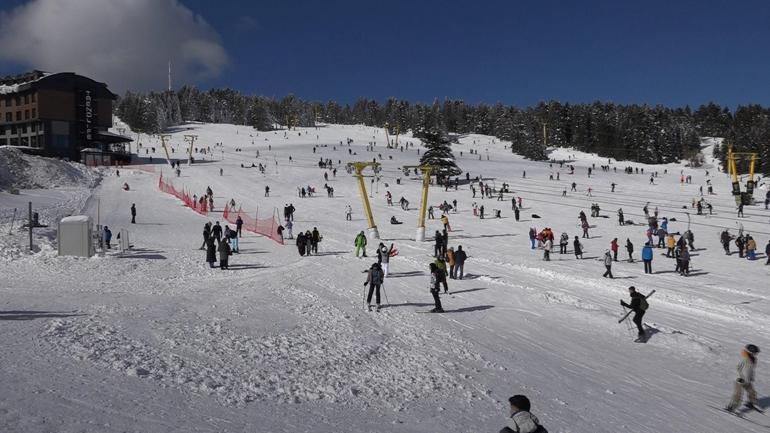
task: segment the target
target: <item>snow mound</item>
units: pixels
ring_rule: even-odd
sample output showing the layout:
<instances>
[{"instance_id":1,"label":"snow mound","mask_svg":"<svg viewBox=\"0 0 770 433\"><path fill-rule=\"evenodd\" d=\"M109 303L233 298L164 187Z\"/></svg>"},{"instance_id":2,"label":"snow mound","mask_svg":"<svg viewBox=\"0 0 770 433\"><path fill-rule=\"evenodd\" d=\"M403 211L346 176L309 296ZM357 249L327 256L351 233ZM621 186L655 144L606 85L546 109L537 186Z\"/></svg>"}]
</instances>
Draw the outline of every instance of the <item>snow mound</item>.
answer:
<instances>
[{"instance_id":1,"label":"snow mound","mask_svg":"<svg viewBox=\"0 0 770 433\"><path fill-rule=\"evenodd\" d=\"M83 165L54 159L26 155L17 149L5 147L0 149L0 190L16 188L20 189L53 188L64 186L76 186L85 185L92 188L96 183L98 176Z\"/></svg>"}]
</instances>

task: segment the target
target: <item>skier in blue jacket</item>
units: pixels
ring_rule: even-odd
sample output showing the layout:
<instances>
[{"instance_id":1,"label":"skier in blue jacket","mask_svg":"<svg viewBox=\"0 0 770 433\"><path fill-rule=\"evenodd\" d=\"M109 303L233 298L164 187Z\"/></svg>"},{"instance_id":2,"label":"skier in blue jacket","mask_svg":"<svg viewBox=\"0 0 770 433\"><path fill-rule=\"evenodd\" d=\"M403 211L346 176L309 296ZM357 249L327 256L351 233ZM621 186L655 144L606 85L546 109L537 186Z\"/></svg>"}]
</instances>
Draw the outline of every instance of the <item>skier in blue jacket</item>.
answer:
<instances>
[{"instance_id":1,"label":"skier in blue jacket","mask_svg":"<svg viewBox=\"0 0 770 433\"><path fill-rule=\"evenodd\" d=\"M642 259L644 263L645 273L648 274L652 274L652 270L651 263L653 259L653 251L650 243L648 241L643 248L642 253Z\"/></svg>"}]
</instances>

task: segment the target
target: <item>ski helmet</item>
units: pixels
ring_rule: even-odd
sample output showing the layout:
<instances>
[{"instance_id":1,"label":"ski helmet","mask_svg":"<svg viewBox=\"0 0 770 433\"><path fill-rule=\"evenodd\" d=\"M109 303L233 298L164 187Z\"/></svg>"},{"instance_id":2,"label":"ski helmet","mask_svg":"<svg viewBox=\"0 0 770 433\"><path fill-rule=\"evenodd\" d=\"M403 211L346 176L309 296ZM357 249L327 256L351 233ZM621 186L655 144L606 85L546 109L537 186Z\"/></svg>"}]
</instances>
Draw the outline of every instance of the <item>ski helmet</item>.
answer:
<instances>
[{"instance_id":1,"label":"ski helmet","mask_svg":"<svg viewBox=\"0 0 770 433\"><path fill-rule=\"evenodd\" d=\"M748 344L745 348L746 351L754 355L755 355L761 352L760 351L758 347L756 345L752 344Z\"/></svg>"}]
</instances>

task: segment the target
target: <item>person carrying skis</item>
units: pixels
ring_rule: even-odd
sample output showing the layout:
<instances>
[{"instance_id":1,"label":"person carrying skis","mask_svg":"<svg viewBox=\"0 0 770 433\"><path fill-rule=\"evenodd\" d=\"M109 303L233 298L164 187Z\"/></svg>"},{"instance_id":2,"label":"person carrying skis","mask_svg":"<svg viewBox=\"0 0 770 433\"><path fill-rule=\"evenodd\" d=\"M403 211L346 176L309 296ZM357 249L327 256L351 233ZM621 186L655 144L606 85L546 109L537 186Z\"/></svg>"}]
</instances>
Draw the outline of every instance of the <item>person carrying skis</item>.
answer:
<instances>
[{"instance_id":1,"label":"person carrying skis","mask_svg":"<svg viewBox=\"0 0 770 433\"><path fill-rule=\"evenodd\" d=\"M612 263L612 258L610 250L606 250L603 260L606 270L604 274L603 273L603 277L609 277L610 279L614 278L611 271Z\"/></svg>"},{"instance_id":2,"label":"person carrying skis","mask_svg":"<svg viewBox=\"0 0 770 433\"><path fill-rule=\"evenodd\" d=\"M630 286L628 289L631 300L630 305L621 299L620 301L620 305L633 311L634 315L631 321L637 326L638 332L638 338L644 338L645 334L642 324L643 317L645 314L649 304L647 303L646 296L636 291L635 286Z\"/></svg>"},{"instance_id":3,"label":"person carrying skis","mask_svg":"<svg viewBox=\"0 0 770 433\"><path fill-rule=\"evenodd\" d=\"M642 259L644 264L645 274L652 274L652 270L651 263L653 259L653 251L651 246L649 242L644 245L642 252Z\"/></svg>"},{"instance_id":4,"label":"person carrying skis","mask_svg":"<svg viewBox=\"0 0 770 433\"><path fill-rule=\"evenodd\" d=\"M580 241L578 236L575 236L573 243L574 254L575 254L576 259L581 259L583 258L582 245Z\"/></svg>"},{"instance_id":5,"label":"person carrying skis","mask_svg":"<svg viewBox=\"0 0 770 433\"><path fill-rule=\"evenodd\" d=\"M745 406L748 409L760 411L757 407L757 399L756 392L753 386L757 356L760 352L759 348L753 344L748 344L741 352L742 357L737 367L738 377L735 382L733 397L725 409L730 412L734 411L741 403L744 391L746 392L748 400Z\"/></svg>"},{"instance_id":6,"label":"person carrying skis","mask_svg":"<svg viewBox=\"0 0 770 433\"><path fill-rule=\"evenodd\" d=\"M364 283L364 287L369 286L367 298L367 305L368 311L372 310L371 302L373 294L375 295L376 307L376 311L380 311L381 305L381 301L380 290L384 280L385 274L379 263L373 263L367 273L367 279Z\"/></svg>"},{"instance_id":7,"label":"person carrying skis","mask_svg":"<svg viewBox=\"0 0 770 433\"><path fill-rule=\"evenodd\" d=\"M613 254L613 261L617 262L617 256L619 248L617 238L614 238L611 242L611 250Z\"/></svg>"},{"instance_id":8,"label":"person carrying skis","mask_svg":"<svg viewBox=\"0 0 770 433\"><path fill-rule=\"evenodd\" d=\"M430 275L430 291L432 295L434 300L435 306L430 312L435 313L443 313L444 311L442 307L439 295L440 291L439 287L440 281L440 276L441 272L438 268L435 263L429 263Z\"/></svg>"},{"instance_id":9,"label":"person carrying skis","mask_svg":"<svg viewBox=\"0 0 770 433\"><path fill-rule=\"evenodd\" d=\"M509 398L510 411L510 415L507 426L501 429L499 433L535 433L548 432L540 424L538 418L533 415L529 412L531 408L531 404L528 398L523 395L515 395Z\"/></svg>"},{"instance_id":10,"label":"person carrying skis","mask_svg":"<svg viewBox=\"0 0 770 433\"><path fill-rule=\"evenodd\" d=\"M354 242L355 248L355 254L358 258L361 251L363 253L362 257L367 257L366 253L366 249L367 241L364 231L361 231L356 237Z\"/></svg>"}]
</instances>

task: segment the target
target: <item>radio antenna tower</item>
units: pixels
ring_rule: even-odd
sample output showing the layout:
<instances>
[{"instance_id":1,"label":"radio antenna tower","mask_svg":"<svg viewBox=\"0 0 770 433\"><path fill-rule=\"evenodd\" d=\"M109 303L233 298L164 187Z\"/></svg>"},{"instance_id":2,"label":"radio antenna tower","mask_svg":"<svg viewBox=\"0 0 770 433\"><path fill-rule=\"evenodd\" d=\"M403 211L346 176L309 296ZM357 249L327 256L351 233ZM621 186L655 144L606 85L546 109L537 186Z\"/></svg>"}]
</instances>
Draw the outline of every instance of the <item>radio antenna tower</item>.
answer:
<instances>
[{"instance_id":1,"label":"radio antenna tower","mask_svg":"<svg viewBox=\"0 0 770 433\"><path fill-rule=\"evenodd\" d=\"M171 78L171 62L169 59L168 64L168 90L170 93L172 89Z\"/></svg>"}]
</instances>

